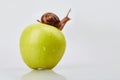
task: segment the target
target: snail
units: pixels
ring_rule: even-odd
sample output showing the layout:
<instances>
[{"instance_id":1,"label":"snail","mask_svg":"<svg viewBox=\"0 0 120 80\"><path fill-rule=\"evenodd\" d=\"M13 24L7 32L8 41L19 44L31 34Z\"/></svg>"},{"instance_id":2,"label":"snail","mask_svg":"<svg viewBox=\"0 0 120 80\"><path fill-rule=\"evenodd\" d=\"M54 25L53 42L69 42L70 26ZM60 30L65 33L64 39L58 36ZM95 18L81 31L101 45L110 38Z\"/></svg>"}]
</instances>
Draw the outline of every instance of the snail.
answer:
<instances>
[{"instance_id":1,"label":"snail","mask_svg":"<svg viewBox=\"0 0 120 80\"><path fill-rule=\"evenodd\" d=\"M41 22L40 20L37 20L38 22L46 24L51 25L59 29L60 30L62 30L63 29L65 25L70 19L68 16L71 10L70 8L66 16L65 16L61 21L57 15L51 12L44 13L41 18Z\"/></svg>"}]
</instances>

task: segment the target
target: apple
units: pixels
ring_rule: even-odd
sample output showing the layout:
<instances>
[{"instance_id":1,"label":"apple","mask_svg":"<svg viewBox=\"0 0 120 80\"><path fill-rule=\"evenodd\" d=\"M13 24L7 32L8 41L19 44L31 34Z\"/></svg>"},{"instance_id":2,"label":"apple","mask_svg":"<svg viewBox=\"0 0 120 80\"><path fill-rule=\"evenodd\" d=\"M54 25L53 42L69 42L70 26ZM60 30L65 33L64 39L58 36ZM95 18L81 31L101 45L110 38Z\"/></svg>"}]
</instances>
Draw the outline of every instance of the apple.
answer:
<instances>
[{"instance_id":1,"label":"apple","mask_svg":"<svg viewBox=\"0 0 120 80\"><path fill-rule=\"evenodd\" d=\"M59 62L63 55L66 47L66 41L64 36L62 32L55 27L45 24L40 24L40 23L38 24L34 24L30 25L26 28L25 29L22 33L21 37L20 38L20 49L22 57L24 61L30 68L35 69L43 68L46 69L51 69L56 66L57 63Z\"/></svg>"},{"instance_id":2,"label":"apple","mask_svg":"<svg viewBox=\"0 0 120 80\"><path fill-rule=\"evenodd\" d=\"M67 21L71 20L70 19L68 16L69 13L71 9L70 9L66 17L65 17L60 21L58 17L58 16L53 13L47 12L49 13L45 13L41 18L41 22L40 20L36 20L41 23L37 23L33 24L27 26L22 33L20 39L20 49L21 55L23 59L27 66L28 66L33 69L51 69L55 67L61 59L65 51L66 47L66 40L64 36L64 35L61 30L62 30Z\"/></svg>"}]
</instances>

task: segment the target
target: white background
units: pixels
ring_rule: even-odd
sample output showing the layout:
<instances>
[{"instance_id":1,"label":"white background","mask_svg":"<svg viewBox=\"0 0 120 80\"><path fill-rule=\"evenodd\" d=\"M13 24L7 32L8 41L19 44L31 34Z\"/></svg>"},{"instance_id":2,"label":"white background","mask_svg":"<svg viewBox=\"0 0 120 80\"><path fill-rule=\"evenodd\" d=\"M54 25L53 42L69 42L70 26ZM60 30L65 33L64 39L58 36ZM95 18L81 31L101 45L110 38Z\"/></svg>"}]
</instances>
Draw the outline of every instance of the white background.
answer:
<instances>
[{"instance_id":1,"label":"white background","mask_svg":"<svg viewBox=\"0 0 120 80\"><path fill-rule=\"evenodd\" d=\"M75 71L77 72L73 77L78 73L78 74L81 74L86 77L82 77L80 79L80 75L77 76L76 80L81 79L85 80L94 79L98 77L99 76L92 76L97 73L102 75L99 79L119 80L120 78L118 75L120 74L120 57L120 5L120 1L118 0L75 0L73 1L67 0L18 0L4 0L0 1L0 64L0 68L3 69L13 69L13 72L17 67L17 70L22 72L22 68L24 70L29 70L29 69L24 63L21 58L20 52L19 49L19 40L21 33L26 26L33 23L38 23L35 21L41 17L43 13L48 12L48 11L53 12L59 16L61 20L66 14L70 8L72 9L69 16L72 19L66 25L63 31L67 41L67 46L65 54L60 62L56 67L56 71L60 72L59 69L66 69L70 68L74 69L77 67L79 72ZM74 80L75 78L68 78L64 80ZM71 69L67 71L72 73ZM63 72L63 77L66 72ZM69 73L67 77L71 76L71 73L69 76ZM11 80L15 80L12 77L11 78ZM107 73L112 73L110 75ZM107 75L108 75L108 77L104 77ZM104 73L106 72L106 74L104 74L101 73ZM87 74L85 76L84 73L85 73ZM93 75L91 75L92 73L93 71ZM88 78L86 78L87 75ZM93 68L95 67L96 69ZM102 70L103 72L100 71ZM106 70L105 72L103 71ZM14 72L13 75L15 74Z\"/></svg>"}]
</instances>

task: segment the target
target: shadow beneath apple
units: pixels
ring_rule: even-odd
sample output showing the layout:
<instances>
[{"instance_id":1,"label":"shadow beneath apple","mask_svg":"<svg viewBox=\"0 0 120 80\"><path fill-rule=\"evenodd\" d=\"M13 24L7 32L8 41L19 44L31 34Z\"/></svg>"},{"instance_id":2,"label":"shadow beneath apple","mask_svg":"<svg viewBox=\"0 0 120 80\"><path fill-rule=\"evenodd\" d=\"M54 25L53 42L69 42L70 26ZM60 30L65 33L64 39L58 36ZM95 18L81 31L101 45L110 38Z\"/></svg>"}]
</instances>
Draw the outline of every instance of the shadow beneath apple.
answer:
<instances>
[{"instance_id":1,"label":"shadow beneath apple","mask_svg":"<svg viewBox=\"0 0 120 80\"><path fill-rule=\"evenodd\" d=\"M51 70L34 70L24 75L21 79L22 80L66 80L65 77Z\"/></svg>"}]
</instances>

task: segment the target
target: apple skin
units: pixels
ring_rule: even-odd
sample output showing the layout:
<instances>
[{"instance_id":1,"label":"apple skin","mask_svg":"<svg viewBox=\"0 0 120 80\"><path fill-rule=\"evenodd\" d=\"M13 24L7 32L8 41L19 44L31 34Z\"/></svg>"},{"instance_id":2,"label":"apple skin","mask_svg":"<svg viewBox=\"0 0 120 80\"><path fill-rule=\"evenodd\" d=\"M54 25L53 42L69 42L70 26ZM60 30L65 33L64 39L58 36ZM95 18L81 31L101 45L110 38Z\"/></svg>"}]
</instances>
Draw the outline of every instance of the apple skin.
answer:
<instances>
[{"instance_id":1,"label":"apple skin","mask_svg":"<svg viewBox=\"0 0 120 80\"><path fill-rule=\"evenodd\" d=\"M21 55L23 59L23 60L27 65L28 66L33 69L50 69L54 68L61 59L65 51L66 45L66 41L63 33L58 29L57 28L46 24L39 23L37 24L32 24L25 28L21 35L20 40L20 49Z\"/></svg>"}]
</instances>

